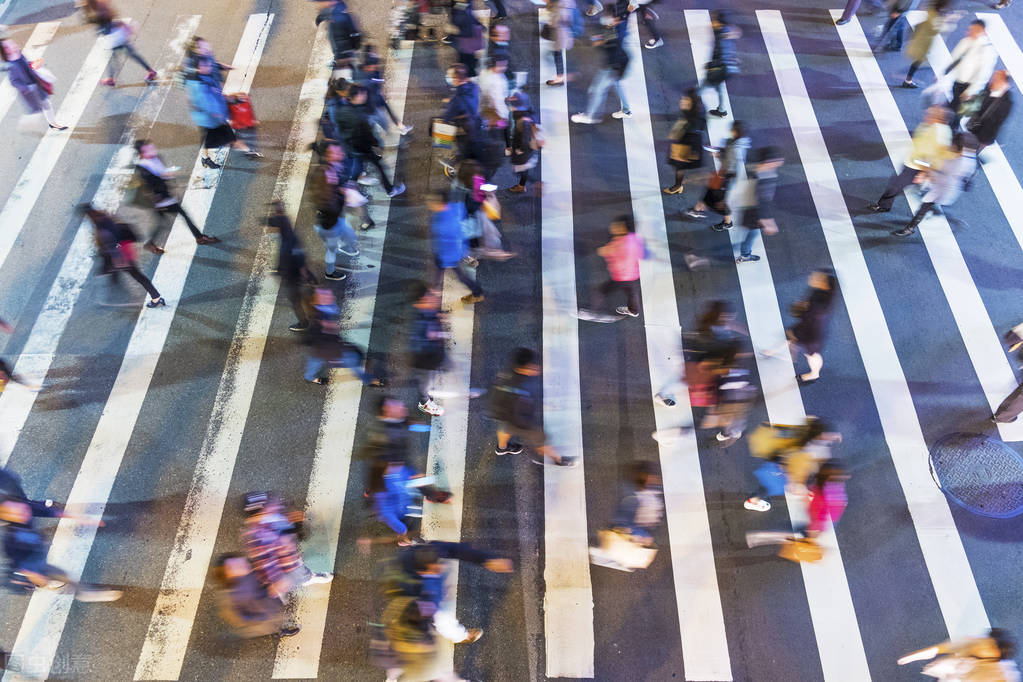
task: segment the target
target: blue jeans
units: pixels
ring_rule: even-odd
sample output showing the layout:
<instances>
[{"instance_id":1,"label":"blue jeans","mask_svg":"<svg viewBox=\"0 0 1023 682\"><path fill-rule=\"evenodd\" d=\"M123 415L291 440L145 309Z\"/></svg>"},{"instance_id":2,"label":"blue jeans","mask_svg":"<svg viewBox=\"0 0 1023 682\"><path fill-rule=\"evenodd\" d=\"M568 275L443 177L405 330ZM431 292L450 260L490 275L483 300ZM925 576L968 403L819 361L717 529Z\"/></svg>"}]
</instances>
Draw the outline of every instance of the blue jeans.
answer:
<instances>
[{"instance_id":1,"label":"blue jeans","mask_svg":"<svg viewBox=\"0 0 1023 682\"><path fill-rule=\"evenodd\" d=\"M587 109L587 115L591 118L598 118L598 114L603 105L607 90L614 85L623 111L630 111L624 91L621 84L621 80L617 78L611 69L605 68L597 73L589 89L589 97Z\"/></svg>"},{"instance_id":2,"label":"blue jeans","mask_svg":"<svg viewBox=\"0 0 1023 682\"><path fill-rule=\"evenodd\" d=\"M740 246L740 255L745 256L751 255L753 245L761 230L760 228L747 228L747 232Z\"/></svg>"},{"instance_id":3,"label":"blue jeans","mask_svg":"<svg viewBox=\"0 0 1023 682\"><path fill-rule=\"evenodd\" d=\"M350 350L342 351L341 358L329 359L317 356L314 352L307 355L305 374L305 380L311 381L323 376L325 368L341 367L350 369L364 384L370 382L371 378L360 363L361 357L355 352Z\"/></svg>"},{"instance_id":4,"label":"blue jeans","mask_svg":"<svg viewBox=\"0 0 1023 682\"><path fill-rule=\"evenodd\" d=\"M317 234L325 244L325 269L326 273L334 272L338 248L343 244L351 250L357 250L357 235L342 214L333 226L328 229L320 225L315 225L315 230Z\"/></svg>"}]
</instances>

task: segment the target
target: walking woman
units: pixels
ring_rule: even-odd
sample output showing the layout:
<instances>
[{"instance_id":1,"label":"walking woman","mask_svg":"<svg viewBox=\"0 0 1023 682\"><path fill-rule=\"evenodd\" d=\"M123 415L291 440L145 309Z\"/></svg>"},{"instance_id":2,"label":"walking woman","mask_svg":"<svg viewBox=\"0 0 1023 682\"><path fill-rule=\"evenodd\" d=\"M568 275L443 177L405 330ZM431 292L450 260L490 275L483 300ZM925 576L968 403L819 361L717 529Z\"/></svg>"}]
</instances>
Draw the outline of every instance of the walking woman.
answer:
<instances>
[{"instance_id":1,"label":"walking woman","mask_svg":"<svg viewBox=\"0 0 1023 682\"><path fill-rule=\"evenodd\" d=\"M564 59L565 53L573 48L575 35L573 29L576 9L575 0L550 0L547 5L548 22L541 31L541 36L552 42L551 48L556 71L556 77L545 82L549 86L562 86L565 82L565 68Z\"/></svg>"},{"instance_id":2,"label":"walking woman","mask_svg":"<svg viewBox=\"0 0 1023 682\"><path fill-rule=\"evenodd\" d=\"M228 123L228 108L222 89L222 83L214 71L212 59L200 58L195 77L186 80L186 88L189 98L193 122L199 127L204 139L202 163L206 168L216 169L222 167L211 157L211 150L218 149L226 145L230 145L250 156L254 155L252 151L245 143L238 139Z\"/></svg>"},{"instance_id":3,"label":"walking woman","mask_svg":"<svg viewBox=\"0 0 1023 682\"><path fill-rule=\"evenodd\" d=\"M67 126L60 125L55 120L52 106L48 100L53 87L37 74L22 52L20 46L13 40L7 37L0 39L0 52L9 74L10 83L18 92L28 110L29 116L42 113L51 129L60 131L66 130Z\"/></svg>"},{"instance_id":4,"label":"walking woman","mask_svg":"<svg viewBox=\"0 0 1023 682\"><path fill-rule=\"evenodd\" d=\"M806 357L810 371L796 376L798 383L808 384L818 380L823 363L821 352L834 302L837 283L837 279L832 271L825 269L819 269L810 274L809 281L809 290L803 300L793 304L791 311L798 321L787 333L791 348L800 350Z\"/></svg>"},{"instance_id":5,"label":"walking woman","mask_svg":"<svg viewBox=\"0 0 1023 682\"><path fill-rule=\"evenodd\" d=\"M952 11L952 0L934 0L932 5L928 8L926 18L915 29L906 51L912 61L907 74L901 85L905 88L913 88L920 87L912 79L918 69L926 60L934 39L953 28L958 18L957 14Z\"/></svg>"},{"instance_id":6,"label":"walking woman","mask_svg":"<svg viewBox=\"0 0 1023 682\"><path fill-rule=\"evenodd\" d=\"M135 243L139 240L129 224L115 222L113 216L86 203L79 206L79 212L88 217L94 228L94 235L100 257L103 263L102 272L110 275L115 286L119 284L119 273L123 271L144 287L151 297L151 301L146 304L149 309L166 305L165 301L148 277L138 270L135 251Z\"/></svg>"},{"instance_id":7,"label":"walking woman","mask_svg":"<svg viewBox=\"0 0 1023 682\"><path fill-rule=\"evenodd\" d=\"M679 102L680 109L679 118L672 127L668 137L670 141L668 163L675 169L675 183L662 191L667 194L679 194L684 190L683 182L685 171L701 167L703 163L703 143L706 126L706 116L696 88L689 88Z\"/></svg>"},{"instance_id":8,"label":"walking woman","mask_svg":"<svg viewBox=\"0 0 1023 682\"><path fill-rule=\"evenodd\" d=\"M516 91L508 100L509 106L512 110L511 159L513 170L518 176L518 183L509 188L510 193L525 193L528 180L532 170L537 164L536 126L533 120L529 98L524 92Z\"/></svg>"},{"instance_id":9,"label":"walking woman","mask_svg":"<svg viewBox=\"0 0 1023 682\"><path fill-rule=\"evenodd\" d=\"M158 155L155 145L147 140L139 140L134 144L139 157L136 167L141 185L145 188L153 207L157 214L157 226L149 240L145 243L144 248L156 254L161 254L165 251L155 243L156 238L171 227L174 215L181 215L198 245L216 244L220 241L217 237L203 234L183 209L178 199L171 192L168 181L174 178L177 168L167 168Z\"/></svg>"},{"instance_id":10,"label":"walking woman","mask_svg":"<svg viewBox=\"0 0 1023 682\"><path fill-rule=\"evenodd\" d=\"M737 40L741 35L741 30L729 24L729 16L725 10L715 10L710 13L714 40L711 59L705 66L706 72L704 80L699 87L700 92L707 87L716 88L718 95L718 105L709 111L711 115L722 117L726 116L727 112L724 108L724 84L727 79L739 72L739 63L737 53Z\"/></svg>"},{"instance_id":11,"label":"walking woman","mask_svg":"<svg viewBox=\"0 0 1023 682\"><path fill-rule=\"evenodd\" d=\"M719 166L715 173L708 179L706 191L702 199L685 213L692 218L701 219L706 217L706 212L709 208L722 215L723 219L711 227L718 232L732 228L731 208L727 205L727 194L740 168L744 166L747 152L751 145L750 138L745 135L744 124L740 121L734 121L731 127L731 135L725 142L723 147L712 150L712 154L720 158Z\"/></svg>"},{"instance_id":12,"label":"walking woman","mask_svg":"<svg viewBox=\"0 0 1023 682\"><path fill-rule=\"evenodd\" d=\"M105 39L112 52L112 57L108 63L107 77L101 80L101 84L112 87L115 85L115 73L118 67L118 60L113 58L118 50L122 51L146 70L145 81L152 82L157 78L157 72L137 53L132 44L134 37L134 31L129 23L120 20L106 0L84 0L83 7L87 21L96 25L98 33Z\"/></svg>"}]
</instances>

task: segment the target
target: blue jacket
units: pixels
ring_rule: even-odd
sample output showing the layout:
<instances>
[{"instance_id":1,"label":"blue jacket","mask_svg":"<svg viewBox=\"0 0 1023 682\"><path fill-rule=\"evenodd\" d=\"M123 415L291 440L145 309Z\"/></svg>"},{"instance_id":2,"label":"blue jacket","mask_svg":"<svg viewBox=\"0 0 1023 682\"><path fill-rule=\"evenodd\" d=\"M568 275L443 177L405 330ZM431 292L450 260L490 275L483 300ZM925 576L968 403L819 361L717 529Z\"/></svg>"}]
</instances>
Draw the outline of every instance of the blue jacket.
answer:
<instances>
[{"instance_id":1,"label":"blue jacket","mask_svg":"<svg viewBox=\"0 0 1023 682\"><path fill-rule=\"evenodd\" d=\"M184 81L190 102L192 120L199 128L212 129L227 123L228 109L219 82L208 75Z\"/></svg>"},{"instance_id":2,"label":"blue jacket","mask_svg":"<svg viewBox=\"0 0 1023 682\"><path fill-rule=\"evenodd\" d=\"M466 215L466 210L463 202L453 202L448 204L445 209L433 214L431 230L432 234L432 246L434 255L440 267L445 268L455 267L466 254L466 245L463 231L462 222Z\"/></svg>"},{"instance_id":3,"label":"blue jacket","mask_svg":"<svg viewBox=\"0 0 1023 682\"><path fill-rule=\"evenodd\" d=\"M456 88L442 117L444 121L469 128L471 123L476 121L478 116L480 96L478 86L474 83L467 81Z\"/></svg>"},{"instance_id":4,"label":"blue jacket","mask_svg":"<svg viewBox=\"0 0 1023 682\"><path fill-rule=\"evenodd\" d=\"M412 499L408 489L408 482L411 478L412 472L408 467L402 467L395 473L384 474L385 491L373 493L373 509L378 518L397 534L402 535L407 532L407 527L402 520L407 513Z\"/></svg>"}]
</instances>

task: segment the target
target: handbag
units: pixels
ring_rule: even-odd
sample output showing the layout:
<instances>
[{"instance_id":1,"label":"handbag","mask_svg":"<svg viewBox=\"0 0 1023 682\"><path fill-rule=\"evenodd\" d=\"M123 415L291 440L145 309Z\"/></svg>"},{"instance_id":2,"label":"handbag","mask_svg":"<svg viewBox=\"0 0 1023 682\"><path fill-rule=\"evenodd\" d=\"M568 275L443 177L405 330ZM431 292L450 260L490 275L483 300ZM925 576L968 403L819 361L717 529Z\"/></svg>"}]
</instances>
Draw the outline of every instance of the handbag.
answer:
<instances>
[{"instance_id":1,"label":"handbag","mask_svg":"<svg viewBox=\"0 0 1023 682\"><path fill-rule=\"evenodd\" d=\"M722 189L723 185L723 175L717 171L712 174L708 180L707 184L707 188L711 190L718 190Z\"/></svg>"},{"instance_id":2,"label":"handbag","mask_svg":"<svg viewBox=\"0 0 1023 682\"><path fill-rule=\"evenodd\" d=\"M687 162L693 159L690 145L679 143L672 143L670 147L670 159L674 161Z\"/></svg>"},{"instance_id":3,"label":"handbag","mask_svg":"<svg viewBox=\"0 0 1023 682\"><path fill-rule=\"evenodd\" d=\"M551 41L555 41L555 33L553 27L548 23L544 23L540 30L540 37L544 40Z\"/></svg>"},{"instance_id":4,"label":"handbag","mask_svg":"<svg viewBox=\"0 0 1023 682\"><path fill-rule=\"evenodd\" d=\"M439 118L433 120L432 130L433 142L433 147L451 149L454 145L454 140L459 129L454 125L445 122Z\"/></svg>"},{"instance_id":5,"label":"handbag","mask_svg":"<svg viewBox=\"0 0 1023 682\"><path fill-rule=\"evenodd\" d=\"M778 556L785 559L796 562L805 562L814 563L821 560L823 553L822 548L813 540L809 538L804 538L800 539L789 539L782 545L778 552Z\"/></svg>"},{"instance_id":6,"label":"handbag","mask_svg":"<svg viewBox=\"0 0 1023 682\"><path fill-rule=\"evenodd\" d=\"M56 78L50 70L42 66L40 61L30 63L30 67L35 80L39 87L48 95L53 95L54 91L54 85Z\"/></svg>"}]
</instances>

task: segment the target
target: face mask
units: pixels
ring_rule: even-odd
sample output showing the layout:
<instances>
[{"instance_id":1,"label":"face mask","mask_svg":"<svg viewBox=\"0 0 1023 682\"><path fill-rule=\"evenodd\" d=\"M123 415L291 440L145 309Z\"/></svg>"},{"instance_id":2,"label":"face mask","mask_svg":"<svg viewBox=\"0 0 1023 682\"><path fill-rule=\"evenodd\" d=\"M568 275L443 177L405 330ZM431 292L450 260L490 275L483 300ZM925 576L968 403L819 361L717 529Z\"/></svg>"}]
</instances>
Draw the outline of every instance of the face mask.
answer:
<instances>
[{"instance_id":1,"label":"face mask","mask_svg":"<svg viewBox=\"0 0 1023 682\"><path fill-rule=\"evenodd\" d=\"M450 75L446 75L445 78L446 83L450 86L454 88L455 84L454 80Z\"/></svg>"}]
</instances>

